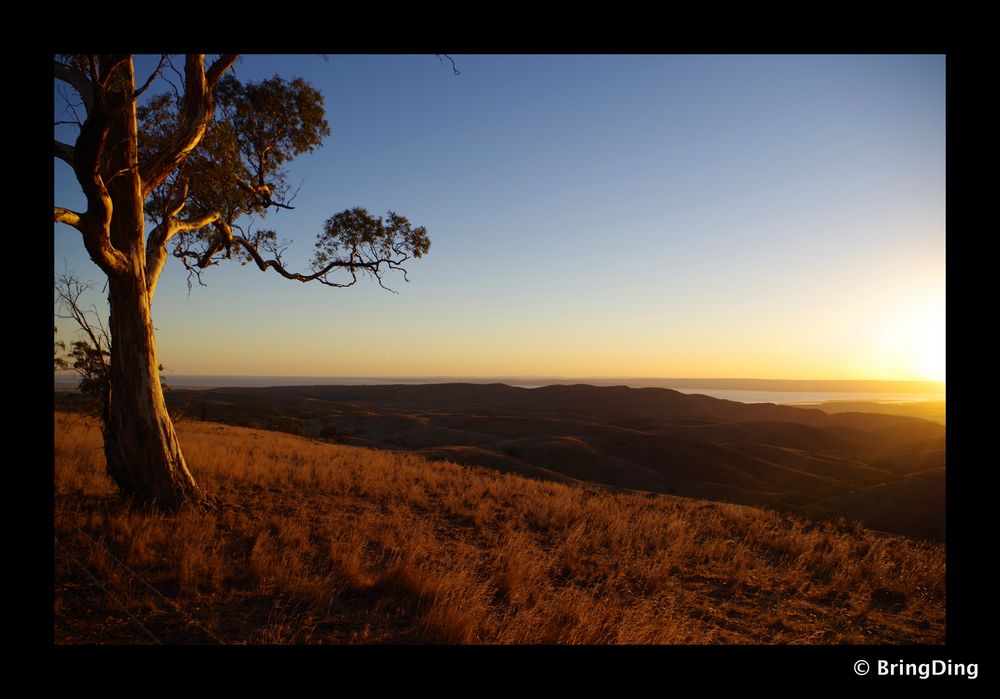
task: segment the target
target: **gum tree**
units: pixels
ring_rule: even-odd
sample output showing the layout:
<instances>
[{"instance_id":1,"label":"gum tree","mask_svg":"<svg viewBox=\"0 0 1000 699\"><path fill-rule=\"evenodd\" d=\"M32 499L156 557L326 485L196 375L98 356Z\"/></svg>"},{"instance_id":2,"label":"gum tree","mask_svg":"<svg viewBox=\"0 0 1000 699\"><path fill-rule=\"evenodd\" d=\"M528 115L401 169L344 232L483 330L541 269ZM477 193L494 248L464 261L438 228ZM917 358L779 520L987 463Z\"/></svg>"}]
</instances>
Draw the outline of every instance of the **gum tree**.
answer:
<instances>
[{"instance_id":1,"label":"gum tree","mask_svg":"<svg viewBox=\"0 0 1000 699\"><path fill-rule=\"evenodd\" d=\"M111 394L103 437L108 471L123 496L170 511L206 498L188 469L163 398L150 307L160 273L171 255L200 283L203 270L230 259L294 280L345 288L367 274L382 285L384 273L398 269L405 276L404 264L430 250L425 229L392 212L379 218L358 207L329 217L318 234L311 270L295 272L285 268L276 232L249 226L248 222L263 220L269 210L290 206L286 165L297 156L318 148L329 133L321 94L304 80L275 77L258 82L241 82L235 75L236 55L221 55L206 63L205 55L193 54L178 60L166 55L139 84L130 55L61 55L54 60L54 79L76 93L75 143L54 142L54 155L72 168L87 205L83 212L55 206L54 220L79 230L90 258L108 278ZM150 89L161 84L166 91L151 97Z\"/></svg>"}]
</instances>

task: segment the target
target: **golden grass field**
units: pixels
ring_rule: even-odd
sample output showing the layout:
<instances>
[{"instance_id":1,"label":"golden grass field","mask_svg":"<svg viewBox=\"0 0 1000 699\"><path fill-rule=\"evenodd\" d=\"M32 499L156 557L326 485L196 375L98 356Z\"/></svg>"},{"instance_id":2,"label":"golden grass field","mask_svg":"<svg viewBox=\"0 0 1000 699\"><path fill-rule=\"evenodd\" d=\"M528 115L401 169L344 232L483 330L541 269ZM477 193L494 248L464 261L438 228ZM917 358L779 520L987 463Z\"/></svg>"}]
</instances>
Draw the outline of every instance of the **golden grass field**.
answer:
<instances>
[{"instance_id":1,"label":"golden grass field","mask_svg":"<svg viewBox=\"0 0 1000 699\"><path fill-rule=\"evenodd\" d=\"M190 468L217 506L170 516L132 509L121 503L105 473L100 434L94 421L73 413L55 413L55 643L510 643L819 644L944 643L945 546L882 535L845 523L820 523L751 507L542 481L393 452L330 444L279 433L192 421L177 425Z\"/></svg>"}]
</instances>

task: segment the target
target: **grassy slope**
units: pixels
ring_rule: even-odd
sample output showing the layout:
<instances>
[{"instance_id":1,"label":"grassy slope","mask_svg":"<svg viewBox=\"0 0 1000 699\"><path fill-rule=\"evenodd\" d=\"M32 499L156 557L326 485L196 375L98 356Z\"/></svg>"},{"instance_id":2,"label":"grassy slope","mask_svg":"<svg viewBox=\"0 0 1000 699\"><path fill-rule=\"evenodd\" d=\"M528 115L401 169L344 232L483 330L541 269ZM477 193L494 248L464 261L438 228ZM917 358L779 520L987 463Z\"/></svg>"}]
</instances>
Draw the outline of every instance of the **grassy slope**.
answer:
<instances>
[{"instance_id":1,"label":"grassy slope","mask_svg":"<svg viewBox=\"0 0 1000 699\"><path fill-rule=\"evenodd\" d=\"M215 512L186 512L174 518L127 510L118 503L104 474L99 434L90 422L73 414L56 414L56 538L55 641L62 643L152 642L140 623L163 642L289 643L452 642L539 643L944 643L944 547L876 535L861 528L814 523L749 507L532 480L517 475L426 460L417 455L326 444L288 435L199 422L178 425L192 471L222 506Z\"/></svg>"}]
</instances>

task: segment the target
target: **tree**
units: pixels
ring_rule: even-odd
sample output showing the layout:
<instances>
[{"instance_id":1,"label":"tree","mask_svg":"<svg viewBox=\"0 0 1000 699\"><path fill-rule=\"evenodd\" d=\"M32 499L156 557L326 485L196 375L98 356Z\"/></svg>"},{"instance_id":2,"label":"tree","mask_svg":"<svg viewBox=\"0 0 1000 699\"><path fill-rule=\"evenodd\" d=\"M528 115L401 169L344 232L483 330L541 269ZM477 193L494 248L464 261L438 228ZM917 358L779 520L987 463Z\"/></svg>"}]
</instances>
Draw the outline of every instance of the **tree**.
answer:
<instances>
[{"instance_id":1,"label":"tree","mask_svg":"<svg viewBox=\"0 0 1000 699\"><path fill-rule=\"evenodd\" d=\"M87 340L77 340L72 343L66 355L59 358L60 369L72 369L80 378L78 388L87 408L87 413L100 418L103 430L106 423L110 396L110 387L108 371L109 354L106 350L94 348Z\"/></svg>"},{"instance_id":2,"label":"tree","mask_svg":"<svg viewBox=\"0 0 1000 699\"><path fill-rule=\"evenodd\" d=\"M163 399L150 307L157 283L170 251L200 283L203 270L233 257L262 271L272 270L287 279L345 288L366 274L382 284L386 271L405 271L404 263L429 251L427 232L393 211L380 218L359 207L330 216L318 236L311 270L304 273L289 271L282 260L283 247L274 230L253 229L247 219L262 220L270 209L291 208L285 165L297 156L318 148L329 133L320 92L301 79L287 81L277 76L260 82L241 82L234 76L236 55L220 55L207 66L204 54L186 55L182 72L174 69L172 56L164 56L138 88L130 55L60 55L54 62L55 79L75 91L85 115L74 122L79 131L72 145L55 140L54 155L72 167L87 204L84 212L55 206L54 220L78 229L91 259L108 278L111 393L103 441L109 474L125 497L169 511L206 498L188 469ZM164 82L172 88L153 97L145 96L152 85ZM184 79L180 87L167 77L168 69Z\"/></svg>"},{"instance_id":3,"label":"tree","mask_svg":"<svg viewBox=\"0 0 1000 699\"><path fill-rule=\"evenodd\" d=\"M63 341L56 342L55 370L72 370L81 378L77 390L83 397L91 413L100 419L102 432L106 431L108 425L111 389L109 365L110 355L110 340L106 329L100 321L96 308L84 308L82 300L91 285L82 282L68 272L57 277L55 285L58 305L61 311L56 317L74 320L84 339L73 341L68 351Z\"/></svg>"}]
</instances>

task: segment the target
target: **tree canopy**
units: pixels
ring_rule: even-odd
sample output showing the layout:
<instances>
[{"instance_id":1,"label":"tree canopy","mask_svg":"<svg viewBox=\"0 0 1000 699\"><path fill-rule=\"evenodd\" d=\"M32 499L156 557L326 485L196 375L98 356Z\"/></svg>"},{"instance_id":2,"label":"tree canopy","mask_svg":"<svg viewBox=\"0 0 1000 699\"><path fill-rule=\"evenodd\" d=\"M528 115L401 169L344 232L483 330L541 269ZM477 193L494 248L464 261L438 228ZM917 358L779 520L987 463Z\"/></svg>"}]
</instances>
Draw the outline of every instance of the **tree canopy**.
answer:
<instances>
[{"instance_id":1,"label":"tree canopy","mask_svg":"<svg viewBox=\"0 0 1000 699\"><path fill-rule=\"evenodd\" d=\"M269 211L292 207L296 193L290 190L287 167L296 157L319 148L331 132L325 115L323 94L301 78L286 79L278 75L259 81L241 81L233 73L235 56L220 56L206 71L196 55L185 58L183 86L168 77L171 72L178 74L172 56L163 56L144 84L129 95L137 105L137 162L144 198L144 217L151 227L146 243L146 279L151 297L168 254L177 258L199 282L203 270L228 259L274 271L289 279L345 288L357 282L359 274L374 277L383 287L383 273L394 269L405 274L404 263L428 253L430 244L425 227L413 227L407 218L391 211L380 218L359 207L330 216L318 232L311 269L299 272L288 269L282 257L285 247L275 230L262 226ZM107 139L87 128L109 100L109 93L120 76L118 60L72 55L56 59L56 76L76 87L89 113L74 147L56 141L56 155L69 163L83 180L91 180L100 160L107 160ZM92 259L107 272L107 253L94 254L88 246ZM56 219L75 226L71 213L57 210ZM141 97L158 82L167 89L152 97ZM98 151L90 162L81 162L80 152ZM92 195L82 180L89 204Z\"/></svg>"},{"instance_id":2,"label":"tree canopy","mask_svg":"<svg viewBox=\"0 0 1000 699\"><path fill-rule=\"evenodd\" d=\"M198 280L203 270L235 255L242 264L252 263L262 271L272 269L286 278L342 287L356 283L359 272L373 276L382 284L382 271L400 269L406 260L423 256L430 248L425 228L412 226L406 218L390 211L383 220L358 207L330 217L318 235L312 269L306 273L289 271L282 258L284 247L274 229L258 227L252 230L239 224L242 219L264 220L271 209L291 208L295 195L289 189L287 165L297 156L314 151L330 133L320 92L301 78L286 80L277 75L263 81L243 83L230 74L220 78L215 90L216 114L198 148L187 157L182 165L152 191L146 210L147 219L155 226L151 241L176 237L172 252ZM169 143L183 115L183 101L177 93L163 93L138 110L140 160L155 158Z\"/></svg>"}]
</instances>

